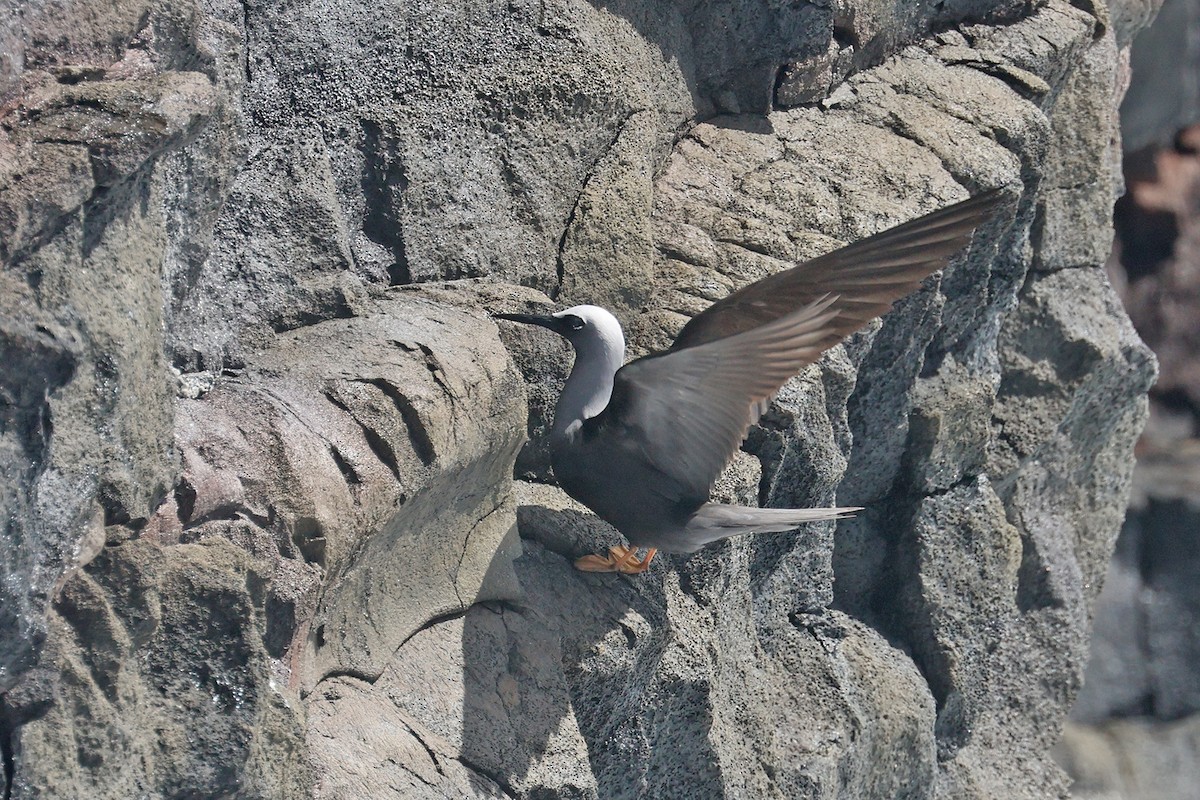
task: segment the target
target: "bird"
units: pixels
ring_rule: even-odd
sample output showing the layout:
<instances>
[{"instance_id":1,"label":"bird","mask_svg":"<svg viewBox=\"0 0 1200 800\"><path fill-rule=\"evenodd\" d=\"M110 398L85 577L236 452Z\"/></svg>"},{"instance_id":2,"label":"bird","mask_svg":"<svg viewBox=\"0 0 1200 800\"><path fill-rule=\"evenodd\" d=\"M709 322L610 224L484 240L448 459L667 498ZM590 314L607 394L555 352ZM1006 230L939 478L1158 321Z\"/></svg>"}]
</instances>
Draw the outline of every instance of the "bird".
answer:
<instances>
[{"instance_id":1,"label":"bird","mask_svg":"<svg viewBox=\"0 0 1200 800\"><path fill-rule=\"evenodd\" d=\"M710 543L741 534L786 532L808 522L839 519L863 509L856 507L789 509L747 507L709 502L710 489L783 384L853 332L886 312L969 244L976 228L994 212L1004 197L1002 189L993 189L779 272L734 291L693 317L680 331L670 347L624 364L625 340L620 323L610 311L595 305L577 305L552 314L495 313L497 319L544 327L564 337L574 348L574 362L556 405L548 440L553 474L562 489L616 529L630 542L603 555L585 555L574 562L582 571L636 574L647 570L657 551L692 553Z\"/></svg>"}]
</instances>

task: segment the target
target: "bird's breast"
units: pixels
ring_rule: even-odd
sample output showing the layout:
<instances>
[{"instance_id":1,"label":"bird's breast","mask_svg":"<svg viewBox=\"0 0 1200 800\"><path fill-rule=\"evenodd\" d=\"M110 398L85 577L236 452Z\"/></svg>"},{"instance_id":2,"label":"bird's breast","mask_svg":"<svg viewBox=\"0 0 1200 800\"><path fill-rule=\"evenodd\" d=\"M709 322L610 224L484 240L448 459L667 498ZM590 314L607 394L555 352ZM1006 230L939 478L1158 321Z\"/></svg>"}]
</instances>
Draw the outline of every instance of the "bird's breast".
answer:
<instances>
[{"instance_id":1,"label":"bird's breast","mask_svg":"<svg viewBox=\"0 0 1200 800\"><path fill-rule=\"evenodd\" d=\"M603 435L581 436L573 440L558 438L551 443L551 458L555 476L562 489L620 531L634 544L656 546L664 537L682 529L695 511L707 498L684 497L681 487L642 458L636 448L625 447Z\"/></svg>"}]
</instances>

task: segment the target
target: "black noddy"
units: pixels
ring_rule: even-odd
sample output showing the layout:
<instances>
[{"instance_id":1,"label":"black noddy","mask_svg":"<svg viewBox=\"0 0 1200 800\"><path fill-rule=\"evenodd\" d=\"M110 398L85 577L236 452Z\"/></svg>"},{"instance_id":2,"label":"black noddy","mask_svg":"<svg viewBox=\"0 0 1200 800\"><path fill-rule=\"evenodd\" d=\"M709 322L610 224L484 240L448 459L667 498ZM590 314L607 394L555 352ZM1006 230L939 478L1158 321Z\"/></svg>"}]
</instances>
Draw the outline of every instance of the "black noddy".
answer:
<instances>
[{"instance_id":1,"label":"black noddy","mask_svg":"<svg viewBox=\"0 0 1200 800\"><path fill-rule=\"evenodd\" d=\"M746 507L708 502L711 487L780 387L836 343L890 309L893 302L909 294L969 243L975 228L993 212L1004 195L992 190L831 252L737 290L688 321L670 348L624 364L625 341L619 321L604 308L583 304L550 315L494 314L501 319L547 327L572 343L576 358L556 407L550 438L551 461L559 486L625 535L631 546L612 548L607 556L590 555L576 560L576 567L588 571L644 572L657 550L687 553L739 533L792 531L803 523L840 518L860 508L783 509Z\"/></svg>"}]
</instances>

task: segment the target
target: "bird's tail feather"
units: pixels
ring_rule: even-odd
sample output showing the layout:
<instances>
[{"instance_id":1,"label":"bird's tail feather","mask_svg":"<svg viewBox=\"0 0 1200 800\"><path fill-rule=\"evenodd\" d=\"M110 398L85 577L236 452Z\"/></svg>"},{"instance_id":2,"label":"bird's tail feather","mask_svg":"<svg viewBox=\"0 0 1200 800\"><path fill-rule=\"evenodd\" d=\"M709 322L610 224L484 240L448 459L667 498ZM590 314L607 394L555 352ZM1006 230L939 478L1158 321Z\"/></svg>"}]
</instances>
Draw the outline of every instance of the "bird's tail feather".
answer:
<instances>
[{"instance_id":1,"label":"bird's tail feather","mask_svg":"<svg viewBox=\"0 0 1200 800\"><path fill-rule=\"evenodd\" d=\"M857 507L793 509L760 508L712 503L705 503L689 521L686 529L691 543L697 549L706 544L732 536L751 533L783 532L795 529L804 523L845 518L862 509Z\"/></svg>"}]
</instances>

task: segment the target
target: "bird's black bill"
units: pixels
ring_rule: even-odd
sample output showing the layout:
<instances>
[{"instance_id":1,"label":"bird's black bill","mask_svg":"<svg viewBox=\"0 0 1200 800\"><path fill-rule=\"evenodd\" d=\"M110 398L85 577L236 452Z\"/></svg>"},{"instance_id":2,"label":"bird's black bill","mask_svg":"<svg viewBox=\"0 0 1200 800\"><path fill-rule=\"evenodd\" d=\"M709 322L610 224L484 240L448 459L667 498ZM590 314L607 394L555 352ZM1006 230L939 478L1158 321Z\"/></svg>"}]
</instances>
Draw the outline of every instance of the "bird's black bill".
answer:
<instances>
[{"instance_id":1,"label":"bird's black bill","mask_svg":"<svg viewBox=\"0 0 1200 800\"><path fill-rule=\"evenodd\" d=\"M501 313L496 313L491 316L497 319L502 319L525 324L535 325L547 328L560 334L565 334L566 328L566 323L563 319L550 315L511 314Z\"/></svg>"}]
</instances>

